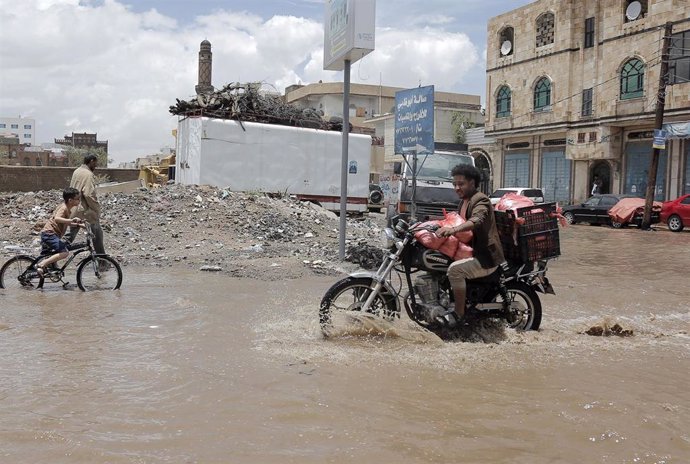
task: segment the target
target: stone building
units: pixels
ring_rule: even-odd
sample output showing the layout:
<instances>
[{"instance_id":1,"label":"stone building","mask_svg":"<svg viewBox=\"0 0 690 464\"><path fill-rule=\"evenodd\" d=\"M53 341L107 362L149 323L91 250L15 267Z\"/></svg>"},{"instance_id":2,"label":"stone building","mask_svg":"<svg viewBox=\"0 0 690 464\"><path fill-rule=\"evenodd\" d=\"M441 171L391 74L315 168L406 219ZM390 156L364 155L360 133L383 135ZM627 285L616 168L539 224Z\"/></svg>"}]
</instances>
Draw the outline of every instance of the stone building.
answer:
<instances>
[{"instance_id":1,"label":"stone building","mask_svg":"<svg viewBox=\"0 0 690 464\"><path fill-rule=\"evenodd\" d=\"M68 158L62 150L58 149L46 149L39 146L32 146L12 143L4 144L4 140L0 136L0 165L23 166L68 166Z\"/></svg>"},{"instance_id":2,"label":"stone building","mask_svg":"<svg viewBox=\"0 0 690 464\"><path fill-rule=\"evenodd\" d=\"M102 148L107 155L108 151L108 141L97 141L97 133L74 133L73 131L72 135L65 135L64 139L54 139L55 143L60 145L83 149Z\"/></svg>"},{"instance_id":3,"label":"stone building","mask_svg":"<svg viewBox=\"0 0 690 464\"><path fill-rule=\"evenodd\" d=\"M501 186L536 186L544 189L547 200L578 201L588 197L595 177L600 178L604 192L644 195L651 153L664 27L667 22L673 22L672 49L664 120L679 138L670 139L660 158L656 189L656 199L669 199L690 191L690 135L682 124L690 121L690 2L683 0L540 0L493 18L488 23L486 135L497 140L497 153L493 158L493 167Z\"/></svg>"}]
</instances>

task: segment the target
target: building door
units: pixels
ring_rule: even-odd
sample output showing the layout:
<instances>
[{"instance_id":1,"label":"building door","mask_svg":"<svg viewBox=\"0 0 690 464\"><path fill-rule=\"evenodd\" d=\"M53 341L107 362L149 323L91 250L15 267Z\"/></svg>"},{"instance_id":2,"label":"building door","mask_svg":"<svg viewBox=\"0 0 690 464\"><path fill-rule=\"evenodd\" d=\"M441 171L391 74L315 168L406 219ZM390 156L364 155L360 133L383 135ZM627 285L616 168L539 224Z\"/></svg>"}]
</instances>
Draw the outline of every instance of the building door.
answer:
<instances>
[{"instance_id":1,"label":"building door","mask_svg":"<svg viewBox=\"0 0 690 464\"><path fill-rule=\"evenodd\" d=\"M474 152L475 164L477 168L481 174L481 182L479 188L480 191L488 195L493 191L491 183L491 164L486 154L482 152Z\"/></svg>"},{"instance_id":2,"label":"building door","mask_svg":"<svg viewBox=\"0 0 690 464\"><path fill-rule=\"evenodd\" d=\"M591 169L588 187L588 196L592 191L593 185L595 181L599 182L598 194L607 194L611 193L611 167L609 163L605 161L599 161L594 163Z\"/></svg>"},{"instance_id":3,"label":"building door","mask_svg":"<svg viewBox=\"0 0 690 464\"><path fill-rule=\"evenodd\" d=\"M652 150L651 141L644 142L629 142L626 144L625 157L626 162L625 177L625 186L624 193L634 195L641 198L646 196L647 181L652 155ZM665 197L667 154L664 149L660 153L657 173L654 199L658 201L663 201Z\"/></svg>"},{"instance_id":4,"label":"building door","mask_svg":"<svg viewBox=\"0 0 690 464\"><path fill-rule=\"evenodd\" d=\"M529 183L530 175L530 161L529 153L505 153L503 185L500 187L530 187Z\"/></svg>"},{"instance_id":5,"label":"building door","mask_svg":"<svg viewBox=\"0 0 690 464\"><path fill-rule=\"evenodd\" d=\"M541 185L544 195L544 202L551 202L557 201L563 203L569 203L571 197L570 193L571 161L565 158L565 153L562 149L555 151L546 151L542 153L541 166Z\"/></svg>"}]
</instances>

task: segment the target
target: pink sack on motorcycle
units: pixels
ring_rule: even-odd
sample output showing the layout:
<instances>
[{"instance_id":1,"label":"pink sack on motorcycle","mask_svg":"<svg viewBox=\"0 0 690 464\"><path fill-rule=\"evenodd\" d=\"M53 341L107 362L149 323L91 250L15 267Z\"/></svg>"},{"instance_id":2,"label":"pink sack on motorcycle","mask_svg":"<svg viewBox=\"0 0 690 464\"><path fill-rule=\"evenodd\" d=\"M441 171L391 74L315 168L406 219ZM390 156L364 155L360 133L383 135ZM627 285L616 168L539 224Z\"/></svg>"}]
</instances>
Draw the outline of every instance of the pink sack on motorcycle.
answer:
<instances>
[{"instance_id":1,"label":"pink sack on motorcycle","mask_svg":"<svg viewBox=\"0 0 690 464\"><path fill-rule=\"evenodd\" d=\"M441 227L456 227L466 222L457 212L446 213L444 210L444 219L437 221ZM456 239L463 243L469 243L472 241L473 235L472 231L467 231L459 232L453 235Z\"/></svg>"},{"instance_id":2,"label":"pink sack on motorcycle","mask_svg":"<svg viewBox=\"0 0 690 464\"><path fill-rule=\"evenodd\" d=\"M446 240L438 249L438 251L451 258L453 258L457 250L459 244L459 240L453 236L449 236Z\"/></svg>"},{"instance_id":3,"label":"pink sack on motorcycle","mask_svg":"<svg viewBox=\"0 0 690 464\"><path fill-rule=\"evenodd\" d=\"M455 262L462 259L473 258L473 248L463 243L459 243L457 250L453 258Z\"/></svg>"},{"instance_id":4,"label":"pink sack on motorcycle","mask_svg":"<svg viewBox=\"0 0 690 464\"><path fill-rule=\"evenodd\" d=\"M447 240L447 237L441 237L437 236L434 232L427 230L420 230L415 233L415 237L419 243L430 249L438 250ZM423 223L418 227L427 227L433 225L438 226L439 221L428 221Z\"/></svg>"},{"instance_id":5,"label":"pink sack on motorcycle","mask_svg":"<svg viewBox=\"0 0 690 464\"><path fill-rule=\"evenodd\" d=\"M514 210L518 208L533 206L535 203L528 198L518 194L511 192L502 196L498 203L496 205L494 209L500 211Z\"/></svg>"}]
</instances>

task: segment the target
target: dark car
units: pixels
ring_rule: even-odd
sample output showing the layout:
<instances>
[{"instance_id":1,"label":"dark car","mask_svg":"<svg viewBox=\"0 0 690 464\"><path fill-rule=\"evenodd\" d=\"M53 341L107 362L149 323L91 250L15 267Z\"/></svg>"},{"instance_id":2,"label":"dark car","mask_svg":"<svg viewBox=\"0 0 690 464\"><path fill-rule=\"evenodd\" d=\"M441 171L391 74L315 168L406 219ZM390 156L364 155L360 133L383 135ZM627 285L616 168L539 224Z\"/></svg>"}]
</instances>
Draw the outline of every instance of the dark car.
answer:
<instances>
[{"instance_id":1,"label":"dark car","mask_svg":"<svg viewBox=\"0 0 690 464\"><path fill-rule=\"evenodd\" d=\"M574 224L578 222L585 222L591 224L604 224L619 228L628 225L616 222L612 222L607 212L623 198L638 198L632 195L600 194L595 194L583 203L563 207L563 215L569 224ZM641 214L636 214L630 223L640 226L643 218ZM653 212L651 219L652 224L659 222L659 213Z\"/></svg>"},{"instance_id":2,"label":"dark car","mask_svg":"<svg viewBox=\"0 0 690 464\"><path fill-rule=\"evenodd\" d=\"M661 221L667 224L669 229L674 232L679 232L683 230L685 226L690 227L690 194L686 194L674 200L665 202L663 203L660 217Z\"/></svg>"}]
</instances>

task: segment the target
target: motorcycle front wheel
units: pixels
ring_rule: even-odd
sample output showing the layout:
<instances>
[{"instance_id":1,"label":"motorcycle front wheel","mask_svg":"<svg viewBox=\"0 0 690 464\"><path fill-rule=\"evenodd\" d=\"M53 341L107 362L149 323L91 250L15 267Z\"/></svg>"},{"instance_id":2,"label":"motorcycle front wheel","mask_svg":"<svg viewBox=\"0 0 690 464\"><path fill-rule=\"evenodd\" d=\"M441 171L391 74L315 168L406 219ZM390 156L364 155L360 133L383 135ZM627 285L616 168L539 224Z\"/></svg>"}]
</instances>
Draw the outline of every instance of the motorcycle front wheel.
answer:
<instances>
[{"instance_id":1,"label":"motorcycle front wheel","mask_svg":"<svg viewBox=\"0 0 690 464\"><path fill-rule=\"evenodd\" d=\"M373 280L369 278L362 278L348 277L334 284L325 294L320 304L319 318L322 331L327 335L331 332L338 319L342 317L347 317L348 313L353 314L360 312L362 307L370 295ZM376 297L367 311L367 313L385 320L391 320L399 316L399 310L396 303L396 297L383 289Z\"/></svg>"},{"instance_id":2,"label":"motorcycle front wheel","mask_svg":"<svg viewBox=\"0 0 690 464\"><path fill-rule=\"evenodd\" d=\"M507 324L510 328L518 330L538 330L542 319L542 309L540 300L535 290L531 287L521 282L510 282L506 284L508 297L511 303L511 310L515 318L513 322ZM502 302L503 298L499 295L495 300L497 302Z\"/></svg>"}]
</instances>

